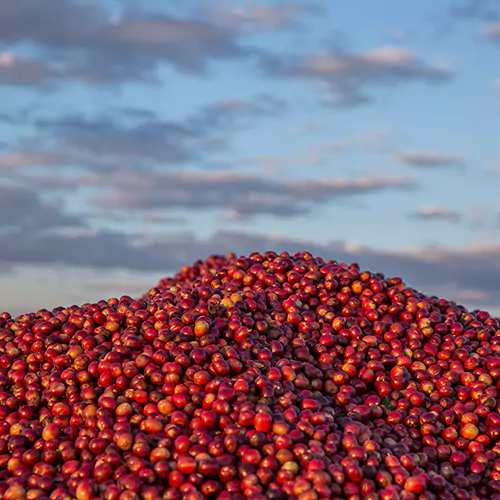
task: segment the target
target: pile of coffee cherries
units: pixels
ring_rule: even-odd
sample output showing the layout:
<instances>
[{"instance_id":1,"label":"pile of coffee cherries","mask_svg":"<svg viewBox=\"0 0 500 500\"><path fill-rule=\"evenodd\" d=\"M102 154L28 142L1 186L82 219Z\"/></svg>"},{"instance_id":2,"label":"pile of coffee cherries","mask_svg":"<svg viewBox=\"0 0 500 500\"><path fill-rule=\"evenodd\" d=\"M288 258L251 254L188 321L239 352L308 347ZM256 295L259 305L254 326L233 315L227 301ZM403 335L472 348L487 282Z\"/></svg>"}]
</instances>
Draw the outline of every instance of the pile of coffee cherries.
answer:
<instances>
[{"instance_id":1,"label":"pile of coffee cherries","mask_svg":"<svg viewBox=\"0 0 500 500\"><path fill-rule=\"evenodd\" d=\"M177 275L163 280L138 300L128 296L12 317L0 312L0 496L5 499L52 500L184 500L285 500L289 499L404 500L500 499L500 321L484 311L469 311L452 301L424 295L396 278L361 270L358 265L317 258L307 252L295 254L267 252L241 256L213 256L183 268Z\"/></svg>"}]
</instances>

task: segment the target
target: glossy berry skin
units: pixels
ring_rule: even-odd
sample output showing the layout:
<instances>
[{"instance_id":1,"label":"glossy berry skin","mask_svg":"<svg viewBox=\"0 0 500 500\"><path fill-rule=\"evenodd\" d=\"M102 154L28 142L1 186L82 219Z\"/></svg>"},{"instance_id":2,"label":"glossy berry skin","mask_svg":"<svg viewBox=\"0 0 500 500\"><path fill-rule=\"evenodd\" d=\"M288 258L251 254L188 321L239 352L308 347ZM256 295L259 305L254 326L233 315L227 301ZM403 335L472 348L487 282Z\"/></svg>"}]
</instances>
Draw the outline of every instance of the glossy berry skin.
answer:
<instances>
[{"instance_id":1,"label":"glossy berry skin","mask_svg":"<svg viewBox=\"0 0 500 500\"><path fill-rule=\"evenodd\" d=\"M272 417L270 414L266 413L259 413L255 415L254 420L254 425L256 430L263 432L269 432L272 428L273 422Z\"/></svg>"}]
</instances>

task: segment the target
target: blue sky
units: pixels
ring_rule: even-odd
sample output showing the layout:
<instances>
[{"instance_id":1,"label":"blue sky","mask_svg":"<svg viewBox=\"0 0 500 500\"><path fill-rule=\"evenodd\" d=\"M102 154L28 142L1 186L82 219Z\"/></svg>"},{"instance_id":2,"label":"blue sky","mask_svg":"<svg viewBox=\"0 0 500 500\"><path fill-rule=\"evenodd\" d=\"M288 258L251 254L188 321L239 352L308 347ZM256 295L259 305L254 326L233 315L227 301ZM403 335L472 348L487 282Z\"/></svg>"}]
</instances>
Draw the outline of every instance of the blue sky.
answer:
<instances>
[{"instance_id":1,"label":"blue sky","mask_svg":"<svg viewBox=\"0 0 500 500\"><path fill-rule=\"evenodd\" d=\"M500 7L496 1L443 0L414 2L231 0L190 0L174 3L159 1L21 0L0 3L0 297L0 309L15 312L78 303L124 294L138 294L181 266L211 253L309 249L325 257L359 263L365 268L403 277L410 285L470 306L500 312L500 147Z\"/></svg>"}]
</instances>

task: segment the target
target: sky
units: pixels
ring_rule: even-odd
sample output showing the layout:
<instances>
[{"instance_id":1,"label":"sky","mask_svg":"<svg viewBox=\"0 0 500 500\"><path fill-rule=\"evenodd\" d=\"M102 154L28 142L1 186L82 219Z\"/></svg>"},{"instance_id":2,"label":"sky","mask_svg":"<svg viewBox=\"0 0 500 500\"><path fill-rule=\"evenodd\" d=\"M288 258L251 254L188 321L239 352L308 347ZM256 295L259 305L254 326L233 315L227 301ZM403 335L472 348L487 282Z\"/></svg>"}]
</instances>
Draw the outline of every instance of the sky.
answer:
<instances>
[{"instance_id":1,"label":"sky","mask_svg":"<svg viewBox=\"0 0 500 500\"><path fill-rule=\"evenodd\" d=\"M165 276L213 253L249 254L254 251L304 251L404 279L407 284L427 293L500 314L500 5L497 0L346 1L214 0L43 0L0 1L0 309L15 314L128 295L141 295Z\"/></svg>"}]
</instances>

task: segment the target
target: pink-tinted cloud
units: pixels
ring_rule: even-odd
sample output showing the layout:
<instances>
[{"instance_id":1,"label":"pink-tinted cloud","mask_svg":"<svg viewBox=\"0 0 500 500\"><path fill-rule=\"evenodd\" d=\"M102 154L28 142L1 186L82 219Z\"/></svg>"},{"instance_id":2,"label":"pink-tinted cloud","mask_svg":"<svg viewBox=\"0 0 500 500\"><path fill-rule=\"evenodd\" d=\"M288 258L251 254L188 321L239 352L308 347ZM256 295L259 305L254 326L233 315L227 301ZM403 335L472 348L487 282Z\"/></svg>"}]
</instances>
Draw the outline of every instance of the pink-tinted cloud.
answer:
<instances>
[{"instance_id":1,"label":"pink-tinted cloud","mask_svg":"<svg viewBox=\"0 0 500 500\"><path fill-rule=\"evenodd\" d=\"M365 89L379 85L393 85L418 81L426 83L440 83L448 81L453 75L452 69L447 65L429 62L409 50L396 46L383 46L361 52L351 52L340 50L303 54L289 58L285 57L273 56L264 57L262 63L263 70L269 75L289 78L293 77L320 82L324 84L327 102L333 106L348 107L359 105L371 100Z\"/></svg>"},{"instance_id":2,"label":"pink-tinted cloud","mask_svg":"<svg viewBox=\"0 0 500 500\"><path fill-rule=\"evenodd\" d=\"M411 213L409 217L413 218L426 221L439 221L450 222L455 223L460 221L462 217L461 213L457 211L441 207L429 206L423 206L416 211Z\"/></svg>"},{"instance_id":3,"label":"pink-tinted cloud","mask_svg":"<svg viewBox=\"0 0 500 500\"><path fill-rule=\"evenodd\" d=\"M447 154L429 150L430 151L415 151L399 154L395 156L395 160L400 163L414 167L423 168L448 167L458 167L463 165L464 159L460 156L451 154Z\"/></svg>"}]
</instances>

